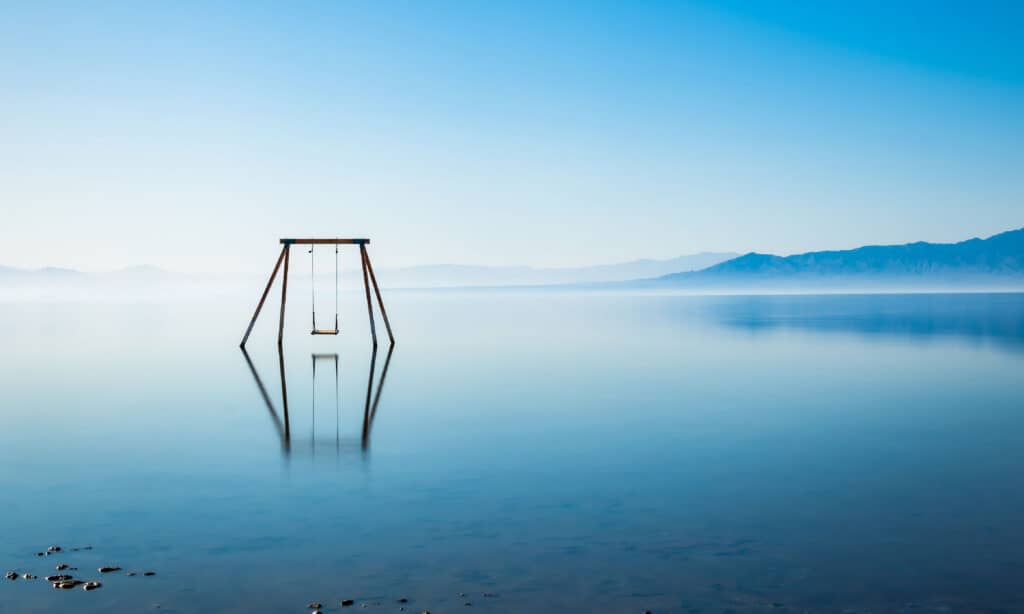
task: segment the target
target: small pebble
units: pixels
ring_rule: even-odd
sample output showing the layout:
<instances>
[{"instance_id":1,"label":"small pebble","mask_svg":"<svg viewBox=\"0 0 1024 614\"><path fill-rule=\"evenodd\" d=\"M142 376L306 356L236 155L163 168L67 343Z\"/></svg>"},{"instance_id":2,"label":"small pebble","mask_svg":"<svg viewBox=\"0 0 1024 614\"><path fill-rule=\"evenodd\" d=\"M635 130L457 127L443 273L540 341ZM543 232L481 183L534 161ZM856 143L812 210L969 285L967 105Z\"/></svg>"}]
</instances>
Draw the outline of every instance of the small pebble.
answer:
<instances>
[{"instance_id":1,"label":"small pebble","mask_svg":"<svg viewBox=\"0 0 1024 614\"><path fill-rule=\"evenodd\" d=\"M46 553L44 552L37 552L36 555L37 557L41 557L46 555Z\"/></svg>"},{"instance_id":2,"label":"small pebble","mask_svg":"<svg viewBox=\"0 0 1024 614\"><path fill-rule=\"evenodd\" d=\"M46 576L46 581L57 583L73 579L72 576L65 574L59 574L57 575Z\"/></svg>"},{"instance_id":3,"label":"small pebble","mask_svg":"<svg viewBox=\"0 0 1024 614\"><path fill-rule=\"evenodd\" d=\"M18 574L15 572L6 572L5 577L9 580L14 580L18 579Z\"/></svg>"},{"instance_id":4,"label":"small pebble","mask_svg":"<svg viewBox=\"0 0 1024 614\"><path fill-rule=\"evenodd\" d=\"M68 569L69 565L65 564L60 564L56 566L56 570L58 571L62 571Z\"/></svg>"},{"instance_id":5,"label":"small pebble","mask_svg":"<svg viewBox=\"0 0 1024 614\"><path fill-rule=\"evenodd\" d=\"M27 580L34 580L38 577L34 575L29 573L25 573L22 577Z\"/></svg>"},{"instance_id":6,"label":"small pebble","mask_svg":"<svg viewBox=\"0 0 1024 614\"><path fill-rule=\"evenodd\" d=\"M134 572L128 571L130 572L126 572L126 576L135 576L137 575L136 572Z\"/></svg>"},{"instance_id":7,"label":"small pebble","mask_svg":"<svg viewBox=\"0 0 1024 614\"><path fill-rule=\"evenodd\" d=\"M317 602L311 602L306 606L310 609L317 610L321 608L322 606L323 605Z\"/></svg>"},{"instance_id":8,"label":"small pebble","mask_svg":"<svg viewBox=\"0 0 1024 614\"><path fill-rule=\"evenodd\" d=\"M408 598L402 597L398 599L397 598L397 603L408 603Z\"/></svg>"},{"instance_id":9,"label":"small pebble","mask_svg":"<svg viewBox=\"0 0 1024 614\"><path fill-rule=\"evenodd\" d=\"M54 583L53 587L61 589L73 589L82 582L75 580L68 580L62 582Z\"/></svg>"},{"instance_id":10,"label":"small pebble","mask_svg":"<svg viewBox=\"0 0 1024 614\"><path fill-rule=\"evenodd\" d=\"M142 574L145 576L152 576L156 575L155 572L151 571L147 571Z\"/></svg>"},{"instance_id":11,"label":"small pebble","mask_svg":"<svg viewBox=\"0 0 1024 614\"><path fill-rule=\"evenodd\" d=\"M89 581L84 584L82 588L86 591L89 591L97 589L103 585L99 582L95 581Z\"/></svg>"},{"instance_id":12,"label":"small pebble","mask_svg":"<svg viewBox=\"0 0 1024 614\"><path fill-rule=\"evenodd\" d=\"M112 566L103 566L105 567L101 567L97 570L101 573L108 573L121 570L121 568L120 567Z\"/></svg>"},{"instance_id":13,"label":"small pebble","mask_svg":"<svg viewBox=\"0 0 1024 614\"><path fill-rule=\"evenodd\" d=\"M351 599L342 599L340 603L342 607L348 607L353 605L355 600Z\"/></svg>"}]
</instances>

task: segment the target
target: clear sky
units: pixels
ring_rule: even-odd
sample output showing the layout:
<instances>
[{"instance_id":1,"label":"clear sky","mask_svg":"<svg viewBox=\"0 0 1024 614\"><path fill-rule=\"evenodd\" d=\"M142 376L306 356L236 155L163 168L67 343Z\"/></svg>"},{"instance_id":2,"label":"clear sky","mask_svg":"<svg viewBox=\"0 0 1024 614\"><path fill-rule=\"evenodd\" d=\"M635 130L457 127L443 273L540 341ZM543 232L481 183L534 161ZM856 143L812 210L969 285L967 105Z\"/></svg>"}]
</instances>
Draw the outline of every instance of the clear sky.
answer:
<instances>
[{"instance_id":1,"label":"clear sky","mask_svg":"<svg viewBox=\"0 0 1024 614\"><path fill-rule=\"evenodd\" d=\"M31 267L53 265L100 270L146 262L181 271L265 271L273 264L280 235L370 236L377 266L435 263L573 265L721 250L785 253L917 240L950 241L1024 226L1024 2L509 2L186 2L26 2L0 2L0 264Z\"/></svg>"}]
</instances>

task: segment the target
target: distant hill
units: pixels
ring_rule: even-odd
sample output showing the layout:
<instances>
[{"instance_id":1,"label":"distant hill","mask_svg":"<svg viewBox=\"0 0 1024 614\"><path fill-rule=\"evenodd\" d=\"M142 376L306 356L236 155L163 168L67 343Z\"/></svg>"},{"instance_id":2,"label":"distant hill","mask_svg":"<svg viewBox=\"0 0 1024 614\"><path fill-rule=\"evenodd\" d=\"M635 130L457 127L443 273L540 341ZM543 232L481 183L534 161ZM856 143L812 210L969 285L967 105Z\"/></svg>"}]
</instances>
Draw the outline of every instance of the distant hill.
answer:
<instances>
[{"instance_id":1,"label":"distant hill","mask_svg":"<svg viewBox=\"0 0 1024 614\"><path fill-rule=\"evenodd\" d=\"M816 281L901 283L968 282L986 279L1024 281L1024 228L1001 233L985 239L976 238L952 244L942 244L922 242L887 246L867 246L849 250L811 252L784 257L767 254L751 253L693 272L680 272L660 277L657 281L688 285L744 283L760 284L794 282L808 283Z\"/></svg>"},{"instance_id":2,"label":"distant hill","mask_svg":"<svg viewBox=\"0 0 1024 614\"><path fill-rule=\"evenodd\" d=\"M267 272L252 274L195 274L170 272L148 264L99 273L90 273L61 268L22 269L0 266L0 300L16 300L30 298L53 300L138 296L179 296L183 293L196 294L221 294L233 291L257 291L265 281ZM497 287L562 285L619 282L640 278L656 277L675 271L701 269L735 257L736 253L701 253L664 260L638 260L617 264L559 268L538 268L523 266L494 267L465 265L428 265L399 268L381 268L376 271L378 280L386 288ZM343 289L358 289L362 283L362 272L356 267L349 266L342 269L341 284ZM318 281L326 288L332 285L334 271L332 266L318 272ZM290 273L290 278L310 278L304 267Z\"/></svg>"},{"instance_id":3,"label":"distant hill","mask_svg":"<svg viewBox=\"0 0 1024 614\"><path fill-rule=\"evenodd\" d=\"M674 272L698 270L731 259L739 254L731 253L701 253L662 260L644 259L614 264L556 268L541 268L525 266L487 266L442 264L376 269L382 285L389 287L499 286L522 285L560 284L620 281L649 277L656 277ZM36 269L22 269L0 266L0 280L30 280L39 281L66 276L95 280L103 278L108 280L145 281L181 279L192 275L171 272L149 265L139 265L102 273L86 273L74 270L51 267ZM342 271L343 280L362 282L361 270L346 266ZM328 271L320 271L318 275L333 276L333 267ZM309 277L302 269L291 274Z\"/></svg>"},{"instance_id":4,"label":"distant hill","mask_svg":"<svg viewBox=\"0 0 1024 614\"><path fill-rule=\"evenodd\" d=\"M665 260L643 259L614 264L577 267L545 268L522 266L429 265L382 269L380 276L383 284L392 287L509 286L613 282L660 276L675 272L699 270L736 257L737 253L717 253L705 252Z\"/></svg>"}]
</instances>

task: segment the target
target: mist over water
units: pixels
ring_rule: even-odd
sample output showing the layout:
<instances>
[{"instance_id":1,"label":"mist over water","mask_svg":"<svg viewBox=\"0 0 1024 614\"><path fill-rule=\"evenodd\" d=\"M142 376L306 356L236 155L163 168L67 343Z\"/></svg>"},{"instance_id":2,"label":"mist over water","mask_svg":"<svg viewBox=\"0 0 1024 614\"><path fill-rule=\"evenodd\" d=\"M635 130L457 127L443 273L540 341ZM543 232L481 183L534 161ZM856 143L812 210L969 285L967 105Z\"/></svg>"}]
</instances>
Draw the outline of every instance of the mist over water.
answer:
<instances>
[{"instance_id":1,"label":"mist over water","mask_svg":"<svg viewBox=\"0 0 1024 614\"><path fill-rule=\"evenodd\" d=\"M87 571L106 564L158 571L156 577L108 577L100 591L57 591L41 580L0 583L0 611L235 611L301 611L310 600L336 608L347 597L378 611L399 611L394 599L408 597L407 611L465 609L464 601L483 611L900 611L969 611L1024 608L1019 581L1024 564L1023 473L1024 294L707 297L660 294L451 291L385 293L398 344L372 352L362 296L343 293L339 337L310 337L309 296L290 290L284 350L276 351L277 293L273 292L244 355L237 346L257 297L232 291L207 300L0 303L0 385L0 501L5 512L0 568L46 575L58 560L33 556L50 544L95 548L61 557Z\"/></svg>"}]
</instances>

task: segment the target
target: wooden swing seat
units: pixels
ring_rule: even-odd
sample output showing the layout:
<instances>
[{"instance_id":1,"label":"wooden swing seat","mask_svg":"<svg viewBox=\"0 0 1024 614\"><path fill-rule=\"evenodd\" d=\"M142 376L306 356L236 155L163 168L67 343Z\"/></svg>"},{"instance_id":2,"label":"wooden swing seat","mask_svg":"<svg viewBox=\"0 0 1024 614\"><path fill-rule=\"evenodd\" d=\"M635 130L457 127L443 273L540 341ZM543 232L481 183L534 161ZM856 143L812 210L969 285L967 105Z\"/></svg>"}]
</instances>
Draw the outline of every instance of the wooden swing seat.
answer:
<instances>
[{"instance_id":1,"label":"wooden swing seat","mask_svg":"<svg viewBox=\"0 0 1024 614\"><path fill-rule=\"evenodd\" d=\"M332 329L314 329L311 331L311 335L338 335L340 331L336 328Z\"/></svg>"}]
</instances>

